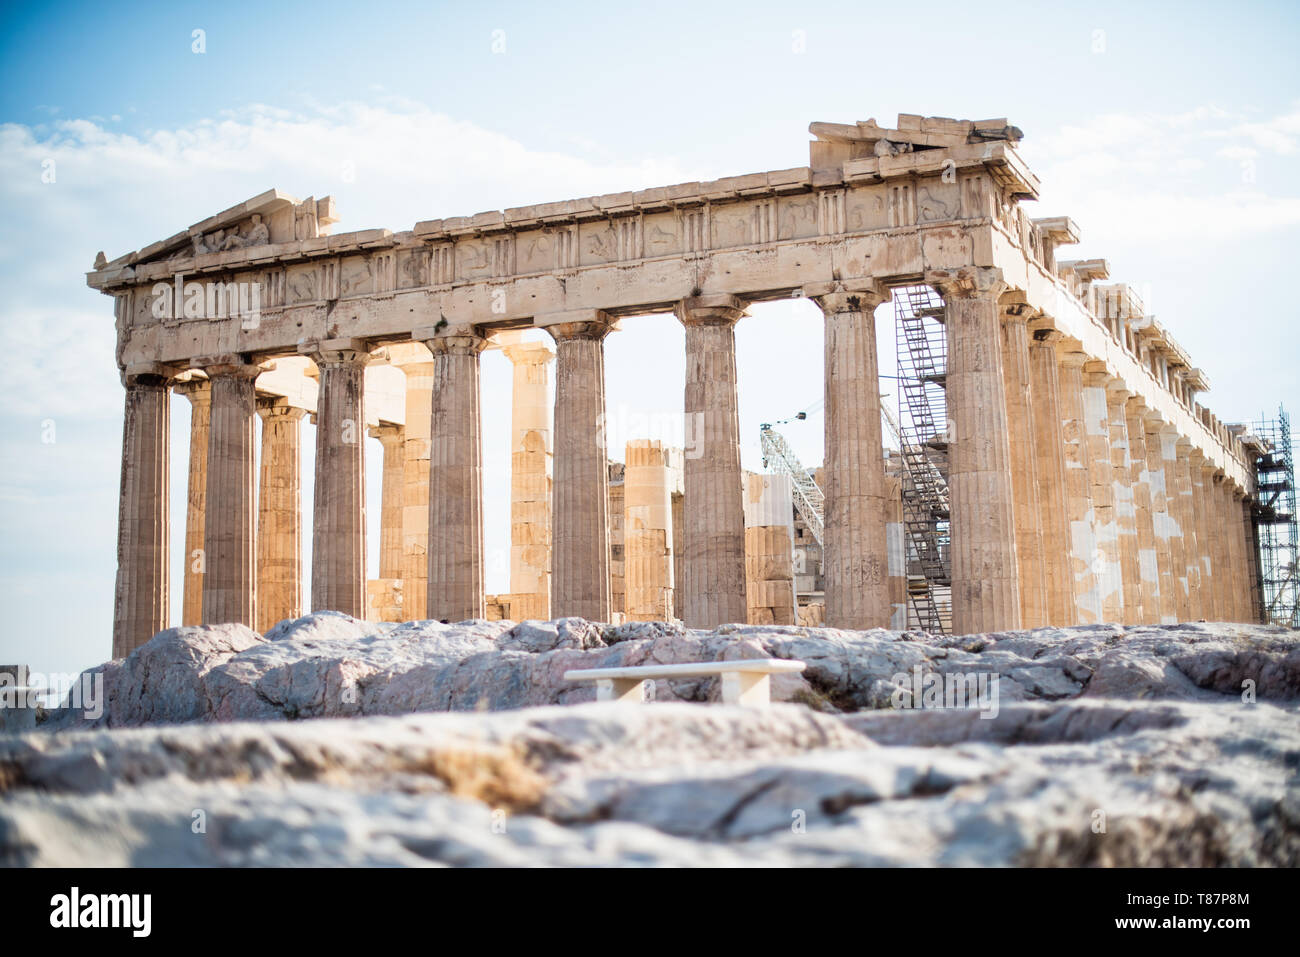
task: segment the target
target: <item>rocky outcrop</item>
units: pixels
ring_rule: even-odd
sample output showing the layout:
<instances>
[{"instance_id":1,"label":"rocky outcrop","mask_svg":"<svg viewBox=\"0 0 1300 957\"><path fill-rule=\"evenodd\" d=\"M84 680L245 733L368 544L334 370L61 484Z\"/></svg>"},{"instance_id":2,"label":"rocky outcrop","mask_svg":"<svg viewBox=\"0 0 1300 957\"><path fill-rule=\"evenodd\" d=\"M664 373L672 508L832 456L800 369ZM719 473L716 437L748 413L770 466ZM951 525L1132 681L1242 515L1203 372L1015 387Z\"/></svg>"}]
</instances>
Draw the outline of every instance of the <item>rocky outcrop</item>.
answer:
<instances>
[{"instance_id":1,"label":"rocky outcrop","mask_svg":"<svg viewBox=\"0 0 1300 957\"><path fill-rule=\"evenodd\" d=\"M85 708L55 710L45 728L122 727L194 721L269 720L443 711L500 710L589 701L595 697L591 684L565 682L562 674L569 669L759 657L798 659L808 663L803 676L783 676L774 681L774 696L832 713L884 708L912 702L925 675L996 677L997 703L1091 698L1288 702L1300 699L1300 644L1294 631L1255 625L1201 624L1132 627L1106 625L942 638L917 633L772 626L725 626L706 633L654 622L603 627L577 618L551 622L369 623L327 611L275 626L264 638L241 626L185 627L162 632L123 660L102 666L106 702L101 716L90 719ZM718 698L713 678L658 683L656 700L704 701Z\"/></svg>"},{"instance_id":2,"label":"rocky outcrop","mask_svg":"<svg viewBox=\"0 0 1300 957\"><path fill-rule=\"evenodd\" d=\"M666 703L648 705L590 704L488 713L432 714L291 722L208 723L0 738L0 864L45 865L964 865L1294 866L1300 862L1300 719L1295 710L1260 704L1082 699L1008 704L992 719L973 710L873 711L834 716L789 703L762 710ZM529 654L580 653L579 648Z\"/></svg>"}]
</instances>

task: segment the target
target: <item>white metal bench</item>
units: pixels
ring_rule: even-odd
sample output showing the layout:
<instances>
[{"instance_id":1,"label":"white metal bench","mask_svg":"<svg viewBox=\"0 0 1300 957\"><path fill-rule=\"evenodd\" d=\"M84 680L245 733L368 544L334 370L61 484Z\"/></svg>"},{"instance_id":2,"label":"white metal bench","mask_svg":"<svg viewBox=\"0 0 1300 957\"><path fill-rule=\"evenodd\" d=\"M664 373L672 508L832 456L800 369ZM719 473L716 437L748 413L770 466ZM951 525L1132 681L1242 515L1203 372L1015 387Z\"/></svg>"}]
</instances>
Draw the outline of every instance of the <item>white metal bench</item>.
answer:
<instances>
[{"instance_id":1,"label":"white metal bench","mask_svg":"<svg viewBox=\"0 0 1300 957\"><path fill-rule=\"evenodd\" d=\"M770 678L772 674L802 672L806 666L802 661L775 659L740 660L628 667L572 670L565 672L564 679L572 681L596 681L598 701L644 701L646 692L645 682L649 680L720 676L722 703L764 707L770 703Z\"/></svg>"}]
</instances>

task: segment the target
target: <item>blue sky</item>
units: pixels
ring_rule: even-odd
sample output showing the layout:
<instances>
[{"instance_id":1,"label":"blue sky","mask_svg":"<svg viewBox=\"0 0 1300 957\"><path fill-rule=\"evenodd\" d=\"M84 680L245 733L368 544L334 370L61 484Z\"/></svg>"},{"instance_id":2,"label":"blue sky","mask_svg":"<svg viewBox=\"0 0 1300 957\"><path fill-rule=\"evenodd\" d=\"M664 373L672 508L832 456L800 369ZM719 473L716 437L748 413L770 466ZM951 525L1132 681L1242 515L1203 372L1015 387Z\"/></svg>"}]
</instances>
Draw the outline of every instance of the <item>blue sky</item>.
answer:
<instances>
[{"instance_id":1,"label":"blue sky","mask_svg":"<svg viewBox=\"0 0 1300 957\"><path fill-rule=\"evenodd\" d=\"M1026 132L1021 152L1044 183L1034 215L1071 214L1084 234L1076 256L1109 258L1114 278L1132 282L1212 380L1206 403L1228 422L1253 417L1281 401L1300 412L1292 277L1300 230L1300 9L1294 4L1004 4L658 4L633 9L607 4L168 4L50 4L0 13L0 315L11 364L0 381L0 599L7 609L0 658L65 672L100 662L109 651L121 417L110 302L83 285L98 249L112 257L160 238L272 186L300 197L334 195L345 230L381 225L400 230L424 219L694 179L806 165L809 121L893 120L899 111L965 118L1007 117ZM821 394L819 314L805 303L758 307L737 331L745 464L757 468L757 424L815 405ZM682 333L671 318L632 319L608 343L610 417L633 428L681 409ZM506 590L508 370L501 356L484 357L485 480L490 590ZM182 524L188 403L173 406L173 516ZM822 420L816 413L788 433L807 463L820 461ZM892 371L892 328L881 314L882 372ZM371 443L371 490L378 491L378 445ZM193 31L202 29L205 53L193 52Z\"/></svg>"}]
</instances>

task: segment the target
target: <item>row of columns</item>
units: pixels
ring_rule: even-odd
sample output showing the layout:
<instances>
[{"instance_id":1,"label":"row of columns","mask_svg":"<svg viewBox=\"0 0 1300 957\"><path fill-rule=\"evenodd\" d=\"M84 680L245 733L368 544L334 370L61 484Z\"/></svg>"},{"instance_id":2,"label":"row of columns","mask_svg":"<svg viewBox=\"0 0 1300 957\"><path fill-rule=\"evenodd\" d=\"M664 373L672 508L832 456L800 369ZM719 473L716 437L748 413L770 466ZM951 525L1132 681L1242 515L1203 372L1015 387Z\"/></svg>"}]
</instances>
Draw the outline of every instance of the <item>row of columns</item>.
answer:
<instances>
[{"instance_id":1,"label":"row of columns","mask_svg":"<svg viewBox=\"0 0 1300 957\"><path fill-rule=\"evenodd\" d=\"M967 269L926 274L947 302L953 628L959 633L1108 620L1168 621L1201 617L1250 617L1248 505L1190 448L1084 354L1066 349L1007 289L997 269ZM210 384L183 387L194 406L192 460L204 462L204 475L191 482L190 515L202 504L201 531L190 525L187 576L202 575L201 610L186 598L185 620L246 621L264 628L300 603L295 568L301 529L296 520L298 441L294 410L255 402L255 366L226 356L203 363ZM384 515L383 576L403 578L406 617L461 620L485 613L479 362L487 338L467 327L448 332L416 330L432 358L408 363L406 432L384 442L395 463L384 478L405 493ZM804 288L825 314L825 541L826 623L845 628L883 627L895 620L901 578L888 550L889 494L884 467L874 309L890 296L884 284L869 280ZM516 423L512 461L529 469L529 499L511 524L542 525L531 564L539 581L549 575L550 602L537 616L610 619L610 565L603 341L614 326L602 311L588 310L550 318L556 369L553 463L535 436L546 421ZM746 303L720 294L682 300L674 309L686 332L685 412L702 438L699 454L684 459L684 509L675 578L681 615L692 628L746 620L745 538L734 331ZM364 342L334 340L302 346L320 369L312 574L313 607L365 615ZM127 376L115 655L164 628L167 608L166 515L168 382L155 372ZM254 535L253 414L264 415L261 529ZM547 350L515 365L541 364L542 373L523 372L524 384L545 394ZM637 605L663 601L638 595Z\"/></svg>"}]
</instances>

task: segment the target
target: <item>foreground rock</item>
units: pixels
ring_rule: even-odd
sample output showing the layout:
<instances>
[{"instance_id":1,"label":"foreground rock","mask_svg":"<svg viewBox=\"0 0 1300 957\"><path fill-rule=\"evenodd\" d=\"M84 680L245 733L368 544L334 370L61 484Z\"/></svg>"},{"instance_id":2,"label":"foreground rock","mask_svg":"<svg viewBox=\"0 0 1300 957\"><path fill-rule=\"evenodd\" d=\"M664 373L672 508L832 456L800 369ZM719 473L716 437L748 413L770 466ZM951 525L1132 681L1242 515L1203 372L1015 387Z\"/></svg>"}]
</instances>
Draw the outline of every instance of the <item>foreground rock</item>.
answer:
<instances>
[{"instance_id":1,"label":"foreground rock","mask_svg":"<svg viewBox=\"0 0 1300 957\"><path fill-rule=\"evenodd\" d=\"M773 687L776 699L802 702L831 713L891 707L919 674L997 676L997 702L1050 701L1086 697L1240 702L1243 696L1277 704L1300 700L1300 632L1257 625L1209 624L1125 627L1108 625L944 638L910 633L762 626L726 626L706 633L653 622L606 627L573 618L555 622L367 623L329 612L279 624L264 637L238 625L178 628L162 632L127 658L100 667L106 699L102 714L89 718L86 708L66 708L51 714L47 728L122 727L197 721L269 720L442 711L499 710L591 701L594 688L562 680L567 669L764 657L800 659L809 665L804 675L779 678ZM659 682L658 700L717 700L714 679Z\"/></svg>"},{"instance_id":2,"label":"foreground rock","mask_svg":"<svg viewBox=\"0 0 1300 957\"><path fill-rule=\"evenodd\" d=\"M1294 866L1300 862L1300 715L1271 705L1111 700L1012 703L988 720L974 710L874 711L836 716L789 704L763 711L684 704L593 704L500 712L262 723L203 724L0 738L0 864L41 865L930 865Z\"/></svg>"}]
</instances>

